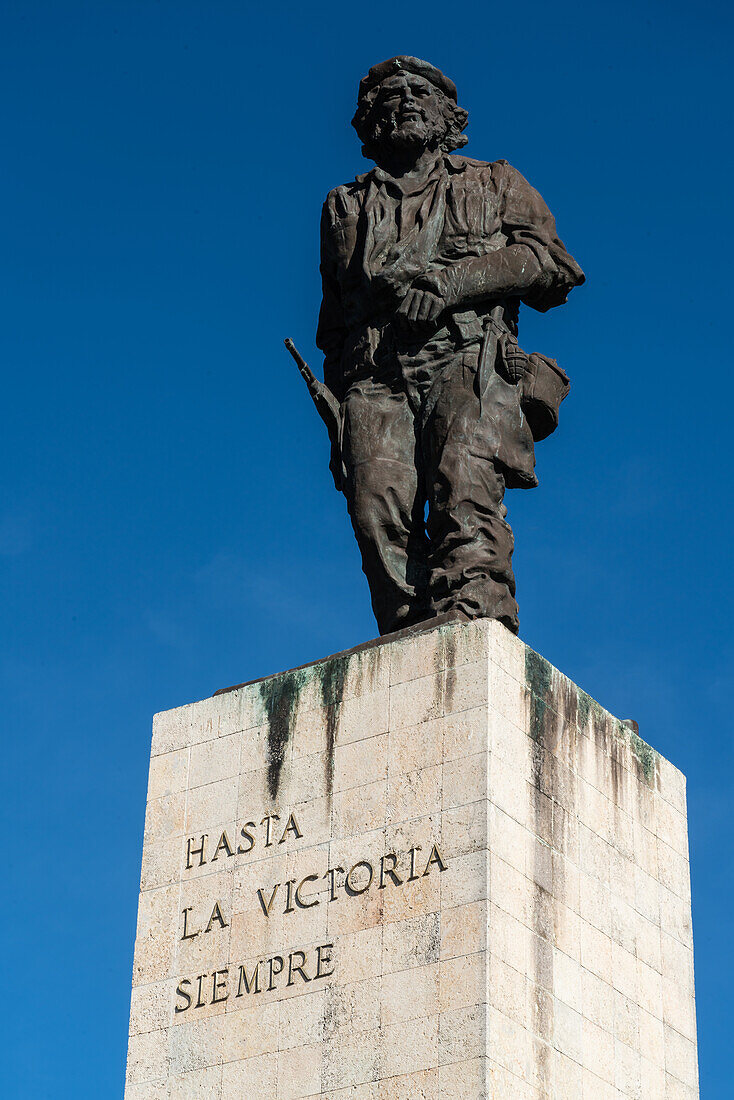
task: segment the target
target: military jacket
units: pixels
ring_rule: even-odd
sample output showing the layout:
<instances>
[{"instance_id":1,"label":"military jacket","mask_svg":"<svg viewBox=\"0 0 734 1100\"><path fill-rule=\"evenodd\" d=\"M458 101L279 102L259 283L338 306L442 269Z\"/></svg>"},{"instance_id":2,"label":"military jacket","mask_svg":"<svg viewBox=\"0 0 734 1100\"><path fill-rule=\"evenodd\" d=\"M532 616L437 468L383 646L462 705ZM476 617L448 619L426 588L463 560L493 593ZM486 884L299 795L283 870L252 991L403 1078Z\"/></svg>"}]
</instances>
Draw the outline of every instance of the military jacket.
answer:
<instances>
[{"instance_id":1,"label":"military jacket","mask_svg":"<svg viewBox=\"0 0 734 1100\"><path fill-rule=\"evenodd\" d=\"M520 300L540 312L565 302L569 291L585 279L581 270L558 237L553 216L539 193L507 161L483 162L456 155L444 155L422 181L397 181L378 167L329 192L323 209L321 228L321 267L323 296L316 341L325 355L324 378L340 401L354 379L385 370L386 361L429 356L431 349L463 349L482 343L487 315L496 302L476 302L445 310L434 327L408 331L394 320L400 303L418 276L512 245L526 245L538 260L540 274ZM493 424L487 424L489 435L497 438L504 466L517 471L517 484L535 484L532 435L521 414L522 391L499 380L495 387L499 404ZM518 299L505 301L504 322L511 336L516 336Z\"/></svg>"}]
</instances>

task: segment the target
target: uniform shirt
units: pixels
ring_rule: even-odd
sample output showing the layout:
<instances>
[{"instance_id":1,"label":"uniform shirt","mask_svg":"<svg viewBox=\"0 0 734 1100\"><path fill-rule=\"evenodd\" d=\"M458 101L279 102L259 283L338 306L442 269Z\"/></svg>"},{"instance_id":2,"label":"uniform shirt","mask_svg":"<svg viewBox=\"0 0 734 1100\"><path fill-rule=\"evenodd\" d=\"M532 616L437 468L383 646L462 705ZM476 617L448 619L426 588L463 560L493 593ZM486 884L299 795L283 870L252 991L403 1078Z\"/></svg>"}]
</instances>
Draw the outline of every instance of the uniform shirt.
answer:
<instances>
[{"instance_id":1,"label":"uniform shirt","mask_svg":"<svg viewBox=\"0 0 734 1100\"><path fill-rule=\"evenodd\" d=\"M329 193L323 209L321 231L321 265L323 296L316 341L325 355L324 379L340 400L353 379L416 363L425 371L433 358L480 343L489 302L445 310L435 327L411 329L395 321L395 313L417 276L515 244L527 245L537 257L541 274L521 300L541 312L564 302L569 291L584 280L583 274L558 237L554 219L539 193L506 161L486 163L455 155L442 156L423 180L397 180L378 167ZM517 303L509 303L505 316L513 328Z\"/></svg>"}]
</instances>

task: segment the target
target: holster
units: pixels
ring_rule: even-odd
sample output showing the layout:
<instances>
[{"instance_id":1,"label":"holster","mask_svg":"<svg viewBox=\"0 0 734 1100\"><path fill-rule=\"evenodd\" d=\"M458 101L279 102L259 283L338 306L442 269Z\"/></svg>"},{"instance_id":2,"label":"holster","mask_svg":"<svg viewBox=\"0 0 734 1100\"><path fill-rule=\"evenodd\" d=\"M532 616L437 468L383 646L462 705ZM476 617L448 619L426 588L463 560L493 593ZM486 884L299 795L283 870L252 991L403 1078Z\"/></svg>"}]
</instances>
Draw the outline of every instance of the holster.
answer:
<instances>
[{"instance_id":1,"label":"holster","mask_svg":"<svg viewBox=\"0 0 734 1100\"><path fill-rule=\"evenodd\" d=\"M557 428L560 405L570 391L570 382L567 375L555 360L535 352L528 355L528 368L521 381L521 405L535 441L543 440Z\"/></svg>"}]
</instances>

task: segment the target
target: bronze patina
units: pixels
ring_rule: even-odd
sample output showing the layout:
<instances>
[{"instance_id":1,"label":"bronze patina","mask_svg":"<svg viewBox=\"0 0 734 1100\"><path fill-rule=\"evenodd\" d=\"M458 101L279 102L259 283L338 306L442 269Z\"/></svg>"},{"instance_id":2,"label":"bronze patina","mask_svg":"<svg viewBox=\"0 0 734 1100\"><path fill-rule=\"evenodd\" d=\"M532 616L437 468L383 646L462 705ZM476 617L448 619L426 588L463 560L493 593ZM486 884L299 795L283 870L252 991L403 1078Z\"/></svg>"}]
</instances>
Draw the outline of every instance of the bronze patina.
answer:
<instances>
[{"instance_id":1,"label":"bronze patina","mask_svg":"<svg viewBox=\"0 0 734 1100\"><path fill-rule=\"evenodd\" d=\"M374 66L361 82L353 124L375 168L328 193L321 224L322 304L316 342L325 355L324 381L332 401L319 403L332 437L332 471L348 505L381 634L428 620L489 616L518 631L518 618L511 558L514 544L503 501L505 488L536 486L534 444L556 429L559 406L569 390L568 378L554 360L520 349L517 336L520 303L543 312L564 303L570 290L584 281L584 275L557 235L554 219L539 193L507 161L483 162L456 154L466 143L467 112L457 104L456 86L433 65L404 55Z\"/></svg>"}]
</instances>

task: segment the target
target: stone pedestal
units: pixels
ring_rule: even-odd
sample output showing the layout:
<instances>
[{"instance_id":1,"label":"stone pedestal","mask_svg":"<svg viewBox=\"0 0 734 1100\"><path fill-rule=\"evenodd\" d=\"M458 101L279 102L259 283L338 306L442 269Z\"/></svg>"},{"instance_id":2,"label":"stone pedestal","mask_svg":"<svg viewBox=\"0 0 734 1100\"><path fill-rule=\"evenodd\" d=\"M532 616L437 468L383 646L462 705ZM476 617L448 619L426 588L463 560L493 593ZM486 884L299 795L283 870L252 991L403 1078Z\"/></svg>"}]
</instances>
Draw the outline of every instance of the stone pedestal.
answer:
<instances>
[{"instance_id":1,"label":"stone pedestal","mask_svg":"<svg viewBox=\"0 0 734 1100\"><path fill-rule=\"evenodd\" d=\"M479 621L395 637L155 716L131 1009L127 1100L293 1100L318 1097L333 1100L622 1100L691 1100L698 1095L685 780L674 767L497 622Z\"/></svg>"}]
</instances>

